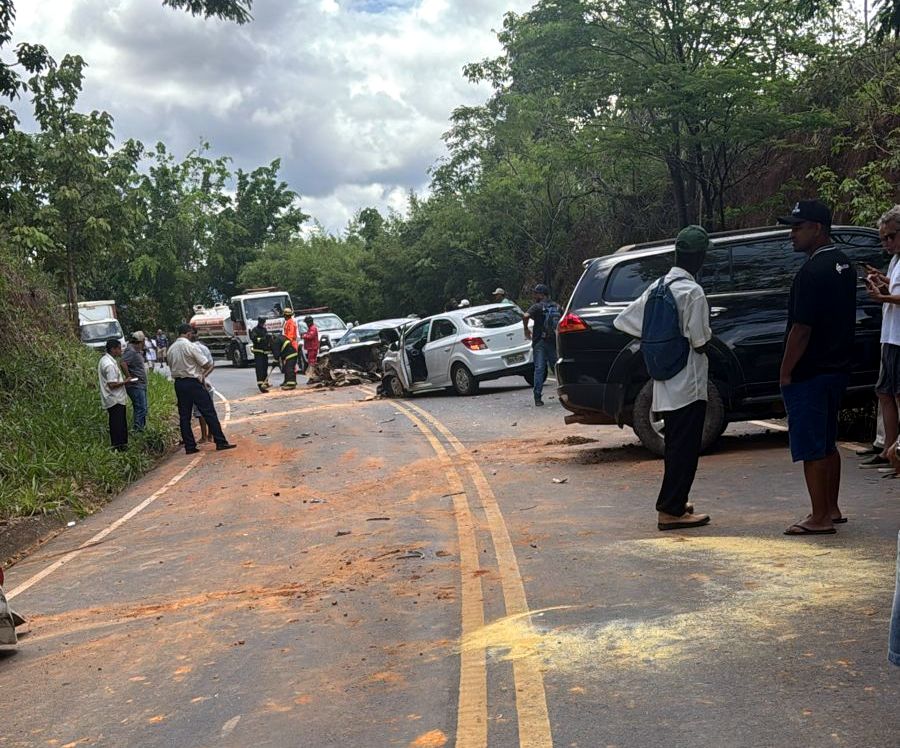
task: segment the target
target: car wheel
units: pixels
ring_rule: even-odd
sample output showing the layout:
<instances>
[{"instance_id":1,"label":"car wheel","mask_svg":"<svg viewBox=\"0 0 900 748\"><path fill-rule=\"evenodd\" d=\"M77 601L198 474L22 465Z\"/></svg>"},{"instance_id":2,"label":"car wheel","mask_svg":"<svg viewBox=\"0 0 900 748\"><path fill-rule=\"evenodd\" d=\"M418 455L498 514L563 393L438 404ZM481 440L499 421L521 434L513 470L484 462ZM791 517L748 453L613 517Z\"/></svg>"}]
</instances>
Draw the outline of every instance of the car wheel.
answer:
<instances>
[{"instance_id":1,"label":"car wheel","mask_svg":"<svg viewBox=\"0 0 900 748\"><path fill-rule=\"evenodd\" d=\"M406 393L401 382L398 377L392 374L387 374L383 379L383 391L385 395L395 398L401 398L405 397Z\"/></svg>"},{"instance_id":2,"label":"car wheel","mask_svg":"<svg viewBox=\"0 0 900 748\"><path fill-rule=\"evenodd\" d=\"M634 403L632 428L644 446L659 457L664 455L663 421L654 419L651 409L652 405L652 381L648 381L641 389ZM711 449L727 427L727 417L722 399L718 389L714 382L710 381L708 387L708 401L701 446L702 453Z\"/></svg>"},{"instance_id":3,"label":"car wheel","mask_svg":"<svg viewBox=\"0 0 900 748\"><path fill-rule=\"evenodd\" d=\"M477 394L479 387L479 383L465 365L461 364L456 364L451 372L453 387L454 391L459 395L467 396Z\"/></svg>"}]
</instances>

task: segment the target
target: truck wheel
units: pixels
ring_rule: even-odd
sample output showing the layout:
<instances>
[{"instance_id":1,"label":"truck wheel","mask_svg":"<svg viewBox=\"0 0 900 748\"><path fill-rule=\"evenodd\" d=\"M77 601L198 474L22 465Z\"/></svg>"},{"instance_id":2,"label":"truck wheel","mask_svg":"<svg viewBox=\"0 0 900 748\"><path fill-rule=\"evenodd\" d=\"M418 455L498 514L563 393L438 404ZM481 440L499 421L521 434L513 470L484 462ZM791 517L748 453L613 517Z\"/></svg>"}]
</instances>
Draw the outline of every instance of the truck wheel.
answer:
<instances>
[{"instance_id":1,"label":"truck wheel","mask_svg":"<svg viewBox=\"0 0 900 748\"><path fill-rule=\"evenodd\" d=\"M664 456L663 420L654 420L651 413L652 397L652 381L648 381L642 388L634 402L632 428L643 445L656 456ZM710 381L708 387L708 395L707 408L701 445L701 452L704 453L711 449L727 427L727 418L723 401L715 383Z\"/></svg>"},{"instance_id":2,"label":"truck wheel","mask_svg":"<svg viewBox=\"0 0 900 748\"><path fill-rule=\"evenodd\" d=\"M461 364L457 364L452 368L451 376L453 388L458 395L466 396L475 395L479 389L479 383L465 365Z\"/></svg>"},{"instance_id":3,"label":"truck wheel","mask_svg":"<svg viewBox=\"0 0 900 748\"><path fill-rule=\"evenodd\" d=\"M398 377L392 374L386 374L383 379L383 391L385 395L395 398L403 398L407 394L401 382Z\"/></svg>"},{"instance_id":4,"label":"truck wheel","mask_svg":"<svg viewBox=\"0 0 900 748\"><path fill-rule=\"evenodd\" d=\"M231 362L234 368L243 368L247 365L247 361L242 355L240 347L235 345L231 349Z\"/></svg>"}]
</instances>

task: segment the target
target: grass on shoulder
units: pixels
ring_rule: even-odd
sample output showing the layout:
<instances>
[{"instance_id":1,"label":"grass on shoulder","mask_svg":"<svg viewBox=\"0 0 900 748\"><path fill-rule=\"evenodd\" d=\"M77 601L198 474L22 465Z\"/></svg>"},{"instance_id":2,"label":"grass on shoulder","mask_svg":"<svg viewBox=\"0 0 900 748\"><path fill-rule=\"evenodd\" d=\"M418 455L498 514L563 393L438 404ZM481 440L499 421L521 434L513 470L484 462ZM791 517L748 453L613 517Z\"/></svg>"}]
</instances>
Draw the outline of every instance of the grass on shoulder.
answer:
<instances>
[{"instance_id":1,"label":"grass on shoulder","mask_svg":"<svg viewBox=\"0 0 900 748\"><path fill-rule=\"evenodd\" d=\"M82 346L68 352L66 375L29 390L22 389L0 404L0 518L55 512L67 506L80 514L87 514L108 495L118 491L145 472L178 440L173 386L162 375L150 373L148 385L149 412L146 431L142 434L129 433L129 448L125 453L110 450L107 414L100 404L96 370L99 354ZM128 419L130 429L133 416L129 400Z\"/></svg>"}]
</instances>

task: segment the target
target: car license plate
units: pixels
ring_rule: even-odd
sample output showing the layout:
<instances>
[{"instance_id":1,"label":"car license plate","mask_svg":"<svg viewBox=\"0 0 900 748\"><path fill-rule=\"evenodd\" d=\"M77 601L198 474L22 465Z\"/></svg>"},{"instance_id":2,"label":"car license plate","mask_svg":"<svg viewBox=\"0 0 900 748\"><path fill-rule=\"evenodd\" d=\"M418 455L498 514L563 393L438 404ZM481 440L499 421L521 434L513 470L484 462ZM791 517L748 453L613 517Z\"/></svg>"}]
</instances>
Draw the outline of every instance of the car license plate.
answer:
<instances>
[{"instance_id":1,"label":"car license plate","mask_svg":"<svg viewBox=\"0 0 900 748\"><path fill-rule=\"evenodd\" d=\"M504 357L508 365L512 365L519 364L524 362L526 357L524 353L520 353Z\"/></svg>"}]
</instances>

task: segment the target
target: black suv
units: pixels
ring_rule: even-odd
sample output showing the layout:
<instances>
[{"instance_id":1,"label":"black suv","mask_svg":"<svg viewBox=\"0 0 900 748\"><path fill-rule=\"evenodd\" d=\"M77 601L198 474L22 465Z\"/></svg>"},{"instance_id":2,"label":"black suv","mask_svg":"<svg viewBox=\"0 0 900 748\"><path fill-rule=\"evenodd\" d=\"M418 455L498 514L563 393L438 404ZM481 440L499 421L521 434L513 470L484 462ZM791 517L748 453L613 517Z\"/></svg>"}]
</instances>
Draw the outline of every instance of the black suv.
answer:
<instances>
[{"instance_id":1,"label":"black suv","mask_svg":"<svg viewBox=\"0 0 900 748\"><path fill-rule=\"evenodd\" d=\"M788 229L770 227L715 234L698 280L705 289L710 307L713 336L708 355L710 364L710 397L704 436L704 449L712 445L730 422L785 415L778 381L786 324L788 297L793 276L806 258L793 250ZM622 247L612 255L588 260L559 325L557 374L560 402L570 411L566 423L630 425L645 446L659 455L664 451L660 425L651 415L652 384L646 372L638 341L614 328L613 322L622 309L673 266L674 240ZM879 367L881 305L870 300L861 281L858 286L857 327L854 364L845 405L870 402ZM833 240L859 268L864 263L883 267L885 261L875 229L838 225L832 229Z\"/></svg>"}]
</instances>

